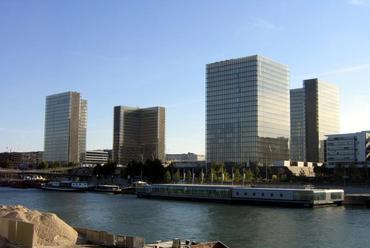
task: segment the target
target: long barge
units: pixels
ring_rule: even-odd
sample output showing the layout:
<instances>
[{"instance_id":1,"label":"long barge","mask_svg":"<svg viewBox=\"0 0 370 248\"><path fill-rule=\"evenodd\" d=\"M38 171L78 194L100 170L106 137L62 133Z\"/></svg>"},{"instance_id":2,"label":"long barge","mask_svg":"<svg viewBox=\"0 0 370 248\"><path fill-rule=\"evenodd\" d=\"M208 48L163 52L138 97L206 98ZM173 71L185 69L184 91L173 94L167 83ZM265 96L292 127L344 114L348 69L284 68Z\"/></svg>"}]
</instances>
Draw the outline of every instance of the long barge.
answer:
<instances>
[{"instance_id":1,"label":"long barge","mask_svg":"<svg viewBox=\"0 0 370 248\"><path fill-rule=\"evenodd\" d=\"M138 187L136 191L137 197L148 198L162 198L201 201L213 201L250 204L269 205L282 205L287 206L310 207L325 205L341 205L344 199L344 191L341 189L319 189L273 188L267 188L247 187L224 185L168 184L155 184Z\"/></svg>"}]
</instances>

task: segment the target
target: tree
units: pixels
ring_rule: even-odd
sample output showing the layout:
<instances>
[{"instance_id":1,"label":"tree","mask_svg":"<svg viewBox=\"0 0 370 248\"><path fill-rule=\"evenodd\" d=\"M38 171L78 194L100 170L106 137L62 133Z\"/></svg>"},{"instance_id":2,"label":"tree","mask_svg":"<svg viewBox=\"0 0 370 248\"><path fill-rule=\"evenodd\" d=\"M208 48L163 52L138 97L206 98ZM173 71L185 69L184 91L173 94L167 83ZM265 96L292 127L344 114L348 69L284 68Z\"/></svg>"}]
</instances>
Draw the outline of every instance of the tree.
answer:
<instances>
[{"instance_id":1,"label":"tree","mask_svg":"<svg viewBox=\"0 0 370 248\"><path fill-rule=\"evenodd\" d=\"M255 177L251 169L249 167L245 172L246 183L247 182L252 182Z\"/></svg>"},{"instance_id":2,"label":"tree","mask_svg":"<svg viewBox=\"0 0 370 248\"><path fill-rule=\"evenodd\" d=\"M187 182L192 182L192 174L190 170L189 169L186 173L186 176Z\"/></svg>"},{"instance_id":3,"label":"tree","mask_svg":"<svg viewBox=\"0 0 370 248\"><path fill-rule=\"evenodd\" d=\"M173 180L174 182L178 182L180 179L180 171L177 169L173 176Z\"/></svg>"},{"instance_id":4,"label":"tree","mask_svg":"<svg viewBox=\"0 0 370 248\"><path fill-rule=\"evenodd\" d=\"M56 162L53 162L49 164L49 168L57 168L61 167L61 163L58 161L54 161Z\"/></svg>"},{"instance_id":5,"label":"tree","mask_svg":"<svg viewBox=\"0 0 370 248\"><path fill-rule=\"evenodd\" d=\"M47 162L46 161L42 161L39 165L38 168L41 169L47 169L49 166Z\"/></svg>"},{"instance_id":6,"label":"tree","mask_svg":"<svg viewBox=\"0 0 370 248\"><path fill-rule=\"evenodd\" d=\"M77 164L73 162L70 162L66 165L69 167L73 167L77 165Z\"/></svg>"},{"instance_id":7,"label":"tree","mask_svg":"<svg viewBox=\"0 0 370 248\"><path fill-rule=\"evenodd\" d=\"M235 166L233 169L234 177L234 181L237 182L241 182L242 178L242 176L240 172L240 170L238 166Z\"/></svg>"},{"instance_id":8,"label":"tree","mask_svg":"<svg viewBox=\"0 0 370 248\"><path fill-rule=\"evenodd\" d=\"M170 183L171 181L171 172L170 174L169 170L167 170L164 176L164 180L166 183Z\"/></svg>"},{"instance_id":9,"label":"tree","mask_svg":"<svg viewBox=\"0 0 370 248\"><path fill-rule=\"evenodd\" d=\"M7 159L4 161L0 162L0 167L5 168L10 168L11 166L11 164L9 160Z\"/></svg>"}]
</instances>

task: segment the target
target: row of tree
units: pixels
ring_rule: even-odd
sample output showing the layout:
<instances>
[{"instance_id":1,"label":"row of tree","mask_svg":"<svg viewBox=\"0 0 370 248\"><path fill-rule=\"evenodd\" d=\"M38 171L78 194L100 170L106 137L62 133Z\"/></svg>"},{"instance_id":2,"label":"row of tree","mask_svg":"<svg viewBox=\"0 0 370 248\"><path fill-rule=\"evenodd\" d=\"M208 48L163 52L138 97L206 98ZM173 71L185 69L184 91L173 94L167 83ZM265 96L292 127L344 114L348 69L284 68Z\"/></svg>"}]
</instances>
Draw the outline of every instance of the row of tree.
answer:
<instances>
[{"instance_id":1,"label":"row of tree","mask_svg":"<svg viewBox=\"0 0 370 248\"><path fill-rule=\"evenodd\" d=\"M257 166L252 166L247 168L236 165L230 168L226 169L225 165L212 163L208 171L204 169L180 169L176 168L172 165L165 167L160 160L148 160L143 163L135 161L130 162L127 167L117 170L117 165L114 163L108 163L104 165L98 165L94 167L93 174L98 177L105 177L120 176L132 180L143 180L154 183L166 182L167 183L177 183L181 182L186 183L223 183L228 184L235 183L239 184L246 183L253 183L258 182L266 178L266 171L268 174L270 180L279 181L286 181L291 178L283 173L272 174L271 168L267 168L267 170L261 170L261 168Z\"/></svg>"},{"instance_id":2,"label":"row of tree","mask_svg":"<svg viewBox=\"0 0 370 248\"><path fill-rule=\"evenodd\" d=\"M63 164L59 162L49 162L49 163L45 161L42 161L38 166L39 169L57 168L61 167L65 167L65 166L69 167L73 167L78 165L78 163L69 162L68 164Z\"/></svg>"},{"instance_id":3,"label":"row of tree","mask_svg":"<svg viewBox=\"0 0 370 248\"><path fill-rule=\"evenodd\" d=\"M354 183L369 183L370 175L369 167L365 163L365 165L361 167L352 164L348 166L343 166L339 165L334 168L329 168L324 165L320 167L315 167L315 180L325 182L334 182L339 183L343 182Z\"/></svg>"}]
</instances>

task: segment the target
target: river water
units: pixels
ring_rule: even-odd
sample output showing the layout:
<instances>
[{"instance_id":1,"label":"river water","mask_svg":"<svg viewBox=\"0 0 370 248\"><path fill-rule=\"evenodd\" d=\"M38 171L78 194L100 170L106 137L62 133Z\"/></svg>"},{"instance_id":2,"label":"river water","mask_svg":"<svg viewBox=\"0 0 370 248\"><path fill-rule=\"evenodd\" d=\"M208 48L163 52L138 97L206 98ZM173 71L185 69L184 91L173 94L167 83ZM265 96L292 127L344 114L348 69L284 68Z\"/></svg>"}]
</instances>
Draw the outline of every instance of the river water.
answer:
<instances>
[{"instance_id":1,"label":"river water","mask_svg":"<svg viewBox=\"0 0 370 248\"><path fill-rule=\"evenodd\" d=\"M22 189L0 188L0 204L21 204L27 207L56 213L70 225L109 231L115 233L145 237L147 242L166 239L180 238L195 240L219 240L234 248L264 247L285 248L296 248L323 247L342 248L370 247L370 209L362 208L338 207L330 207L310 209L296 208L262 207L216 203L205 203L163 200L140 199L135 196L94 193L76 193L43 191L35 189Z\"/></svg>"}]
</instances>

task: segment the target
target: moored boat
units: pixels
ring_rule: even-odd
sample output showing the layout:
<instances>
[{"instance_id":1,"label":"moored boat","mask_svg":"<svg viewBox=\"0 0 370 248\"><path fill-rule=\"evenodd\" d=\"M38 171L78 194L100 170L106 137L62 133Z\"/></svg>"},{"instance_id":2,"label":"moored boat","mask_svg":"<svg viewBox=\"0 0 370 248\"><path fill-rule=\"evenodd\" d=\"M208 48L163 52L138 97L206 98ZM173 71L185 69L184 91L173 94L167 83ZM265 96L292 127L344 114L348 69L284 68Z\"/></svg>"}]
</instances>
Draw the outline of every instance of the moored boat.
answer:
<instances>
[{"instance_id":1,"label":"moored boat","mask_svg":"<svg viewBox=\"0 0 370 248\"><path fill-rule=\"evenodd\" d=\"M114 193L120 193L121 191L121 187L117 185L98 185L94 187L93 191L97 192Z\"/></svg>"},{"instance_id":2,"label":"moored boat","mask_svg":"<svg viewBox=\"0 0 370 248\"><path fill-rule=\"evenodd\" d=\"M155 184L141 187L137 187L137 197L158 197L170 199L195 200L198 201L217 201L234 203L235 202L247 204L274 205L296 206L307 207L312 207L322 205L328 205L332 204L340 206L344 199L344 191L341 189L306 189L284 188L268 188L246 187L222 185L200 185L178 184Z\"/></svg>"},{"instance_id":3,"label":"moored boat","mask_svg":"<svg viewBox=\"0 0 370 248\"><path fill-rule=\"evenodd\" d=\"M89 187L88 183L86 182L82 182L62 181L50 181L50 182L41 186L41 189L46 190L58 191L75 192L82 192L86 191Z\"/></svg>"}]
</instances>

